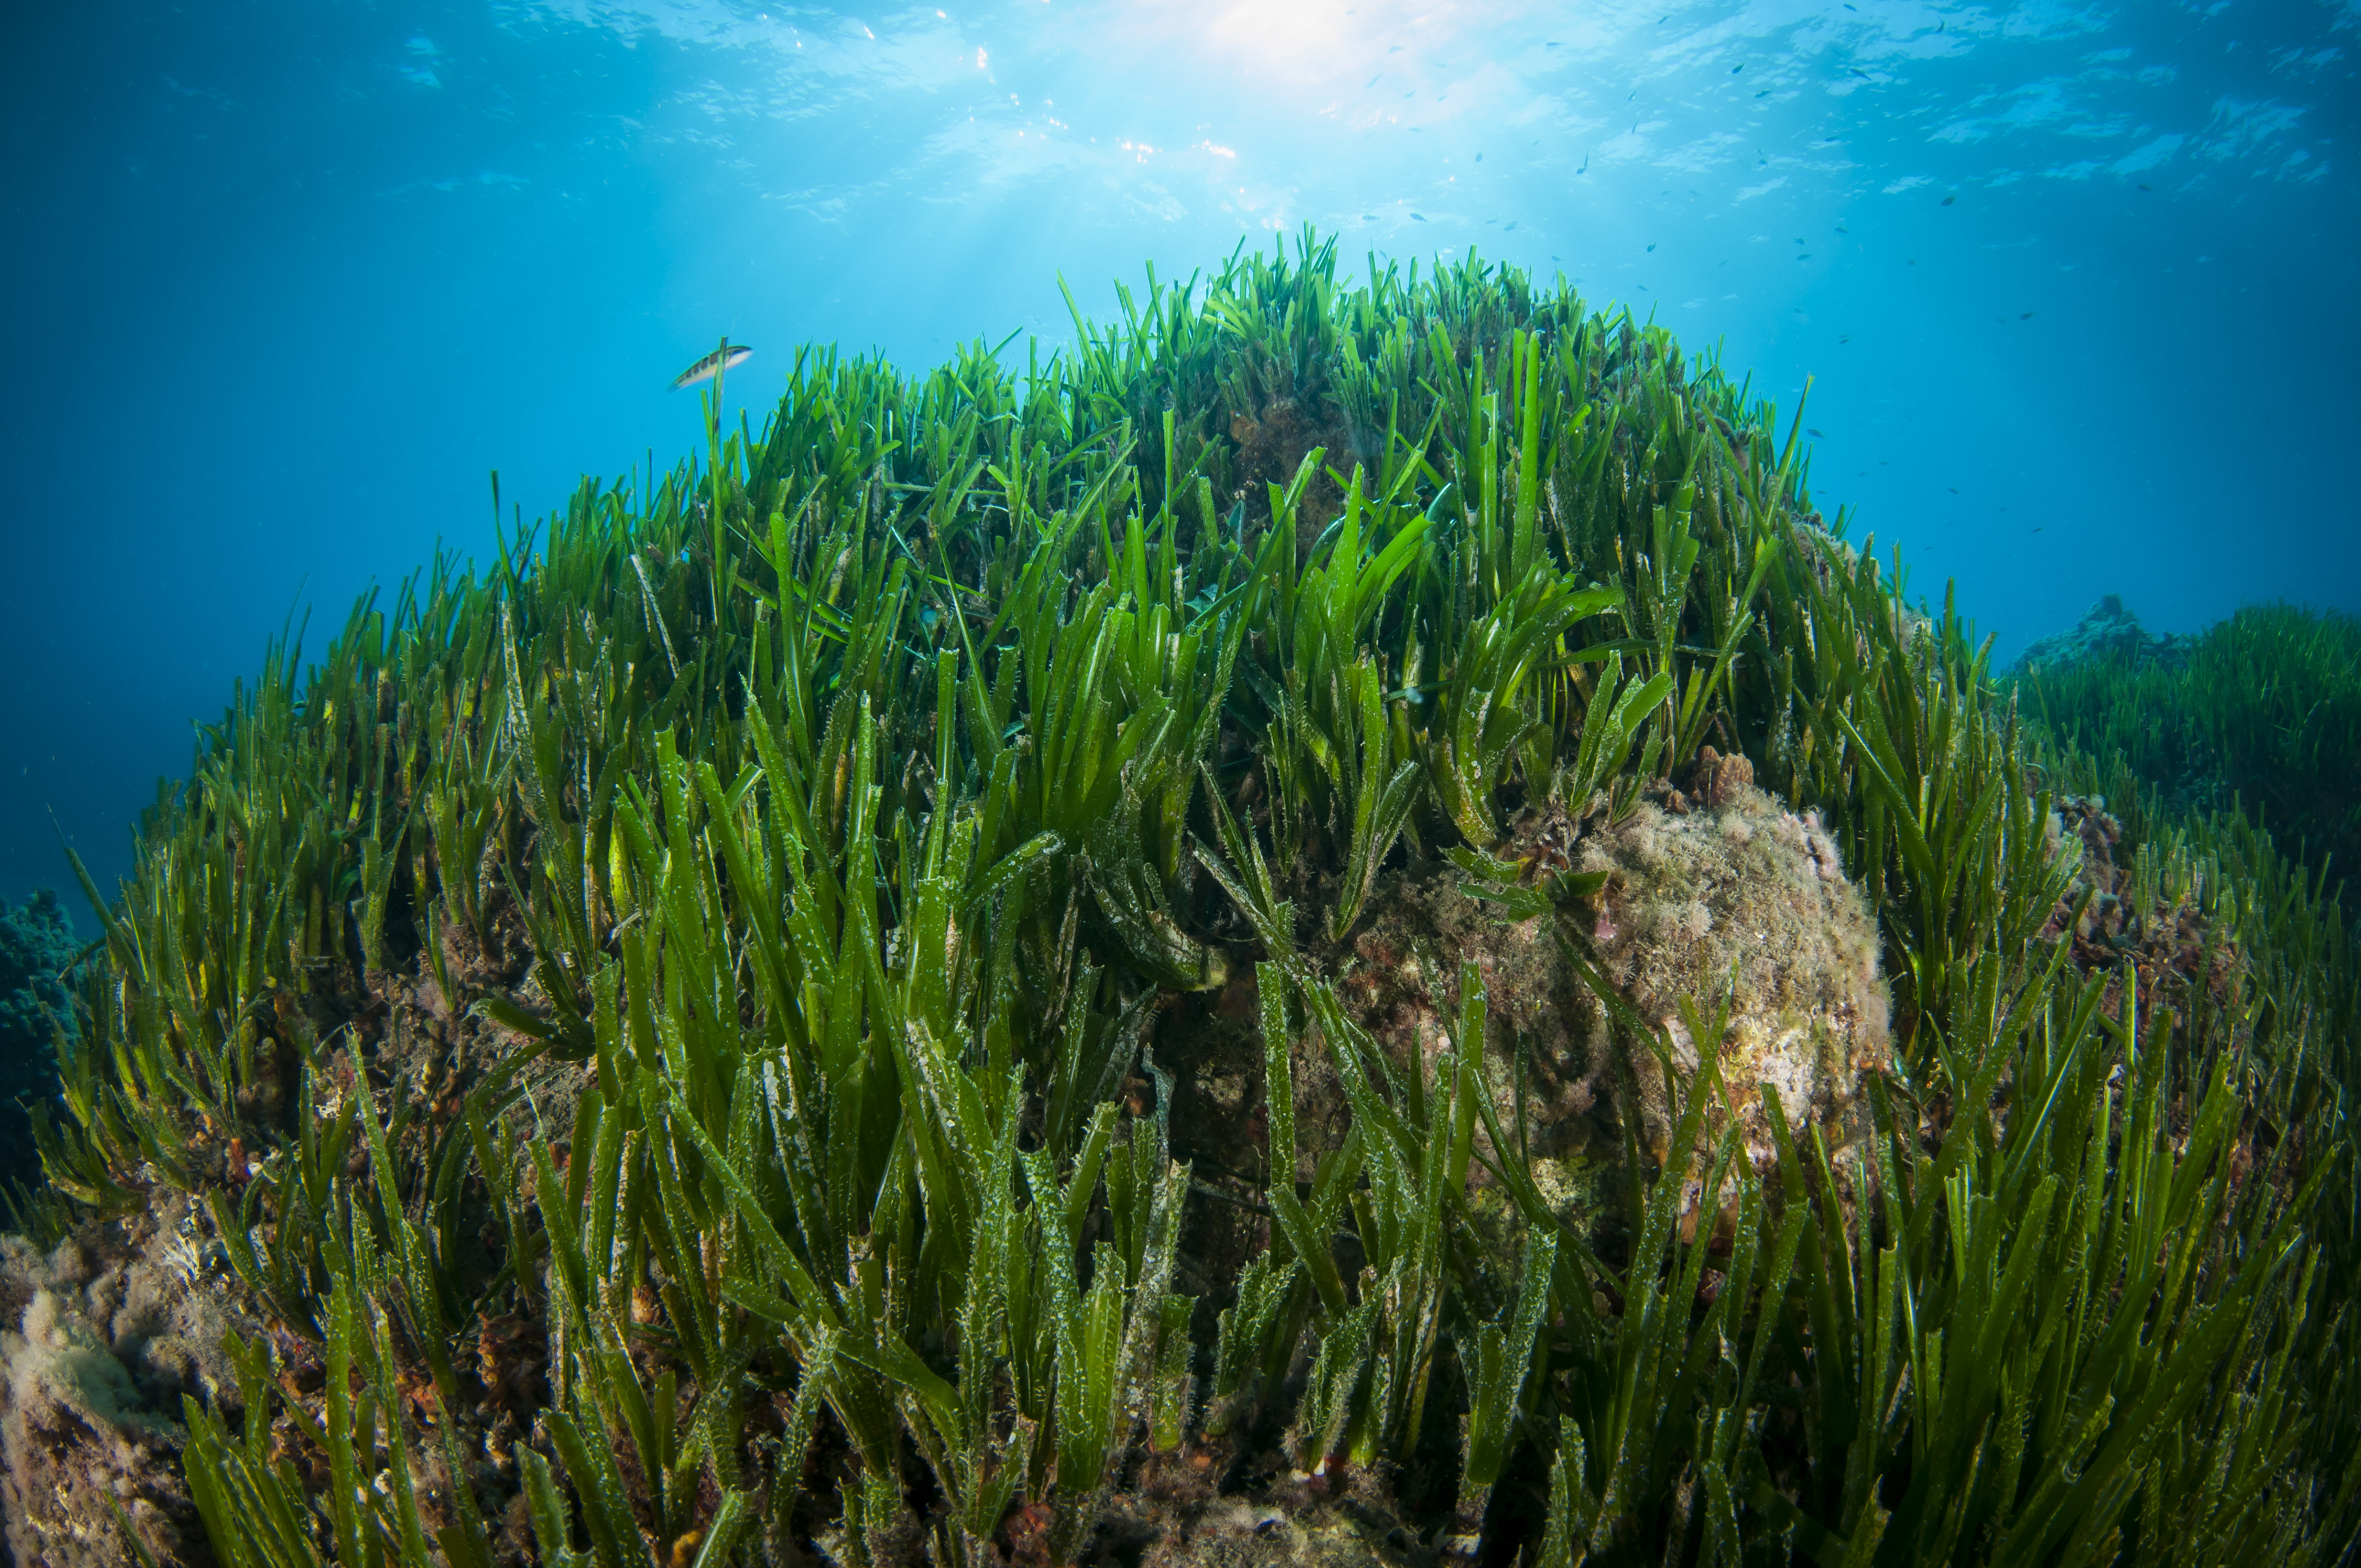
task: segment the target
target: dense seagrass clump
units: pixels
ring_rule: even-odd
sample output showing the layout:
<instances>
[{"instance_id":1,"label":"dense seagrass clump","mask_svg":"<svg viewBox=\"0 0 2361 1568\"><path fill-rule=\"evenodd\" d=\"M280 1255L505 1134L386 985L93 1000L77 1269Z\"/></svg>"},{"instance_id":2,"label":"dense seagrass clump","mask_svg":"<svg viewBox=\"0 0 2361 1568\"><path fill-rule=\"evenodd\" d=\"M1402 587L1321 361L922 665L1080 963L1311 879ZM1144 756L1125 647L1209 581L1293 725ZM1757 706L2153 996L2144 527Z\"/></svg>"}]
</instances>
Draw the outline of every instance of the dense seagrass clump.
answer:
<instances>
[{"instance_id":1,"label":"dense seagrass clump","mask_svg":"<svg viewBox=\"0 0 2361 1568\"><path fill-rule=\"evenodd\" d=\"M1013 377L980 345L923 377L808 350L760 433L708 424L702 462L578 494L480 574L445 564L357 609L315 663L282 646L213 730L194 777L148 816L38 1135L47 1181L0 1257L0 1441L18 1561L267 1564L833 1564L2329 1563L2356 1530L2355 1174L2345 1113L2357 1004L2342 914L2242 817L2095 820L2103 766L2023 728L1957 614L1927 615L1811 505L1796 429L1660 330L1479 264L1348 280L1314 238L1122 302L1124 320Z\"/></svg>"},{"instance_id":2,"label":"dense seagrass clump","mask_svg":"<svg viewBox=\"0 0 2361 1568\"><path fill-rule=\"evenodd\" d=\"M2131 775L2180 813L2244 810L2268 826L2280 846L2328 886L2361 860L2361 617L2280 604L2252 605L2196 634L2162 635L2147 632L2117 596L2108 595L2071 630L2034 643L2015 666L2023 704L2056 732L2061 744L2110 764L2119 755Z\"/></svg>"}]
</instances>

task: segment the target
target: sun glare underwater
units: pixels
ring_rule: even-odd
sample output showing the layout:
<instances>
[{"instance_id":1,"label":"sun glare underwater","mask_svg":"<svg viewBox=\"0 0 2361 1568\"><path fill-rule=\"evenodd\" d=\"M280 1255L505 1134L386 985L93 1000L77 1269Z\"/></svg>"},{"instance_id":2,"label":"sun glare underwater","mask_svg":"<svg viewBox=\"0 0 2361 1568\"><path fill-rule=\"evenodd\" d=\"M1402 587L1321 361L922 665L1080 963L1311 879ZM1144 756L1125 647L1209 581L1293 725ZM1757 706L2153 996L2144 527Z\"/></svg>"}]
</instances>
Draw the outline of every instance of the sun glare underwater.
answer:
<instances>
[{"instance_id":1,"label":"sun glare underwater","mask_svg":"<svg viewBox=\"0 0 2361 1568\"><path fill-rule=\"evenodd\" d=\"M100 4L15 16L0 65L11 558L0 583L0 1563L131 1568L1548 1564L2346 1564L2361 1546L2361 976L2345 870L2361 861L2361 221L2356 1L907 5L865 12L737 0Z\"/></svg>"}]
</instances>

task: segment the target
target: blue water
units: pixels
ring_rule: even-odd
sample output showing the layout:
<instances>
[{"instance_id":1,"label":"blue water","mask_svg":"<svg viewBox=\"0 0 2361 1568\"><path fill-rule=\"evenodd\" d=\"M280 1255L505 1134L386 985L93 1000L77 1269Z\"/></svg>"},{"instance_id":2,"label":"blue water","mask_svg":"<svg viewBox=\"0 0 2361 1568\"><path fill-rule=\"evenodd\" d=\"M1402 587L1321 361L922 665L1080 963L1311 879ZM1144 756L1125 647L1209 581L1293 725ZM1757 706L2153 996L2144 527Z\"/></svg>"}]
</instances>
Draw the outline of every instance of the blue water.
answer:
<instances>
[{"instance_id":1,"label":"blue water","mask_svg":"<svg viewBox=\"0 0 2361 1568\"><path fill-rule=\"evenodd\" d=\"M0 630L0 896L66 878L60 831L109 883L128 868L128 823L291 614L314 605L313 646L368 584L397 581L443 541L480 556L493 544L489 469L530 518L588 471L610 476L692 448L697 411L667 381L724 333L758 349L728 386L761 417L792 344L828 338L921 368L973 335L1071 336L1058 277L1097 316L1151 258L1166 277L1317 224L1351 258L1482 255L1577 280L1585 295L1653 313L1789 408L1809 374L1816 500L1905 557L1916 590L1938 598L1948 578L2004 658L2114 590L2154 628L2183 630L2273 597L2361 610L2359 201L2361 4L1675 4L1565 5L1012 3L841 10L743 4L96 4L14 7L0 59L0 448L8 479Z\"/></svg>"}]
</instances>

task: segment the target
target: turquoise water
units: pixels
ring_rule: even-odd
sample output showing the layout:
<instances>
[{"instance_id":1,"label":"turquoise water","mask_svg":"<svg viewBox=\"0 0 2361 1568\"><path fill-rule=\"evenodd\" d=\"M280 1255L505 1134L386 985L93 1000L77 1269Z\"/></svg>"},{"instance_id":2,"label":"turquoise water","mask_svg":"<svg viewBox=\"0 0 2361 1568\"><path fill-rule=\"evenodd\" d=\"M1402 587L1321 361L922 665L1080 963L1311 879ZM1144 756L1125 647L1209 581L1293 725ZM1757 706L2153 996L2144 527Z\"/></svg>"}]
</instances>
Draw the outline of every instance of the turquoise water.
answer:
<instances>
[{"instance_id":1,"label":"turquoise water","mask_svg":"<svg viewBox=\"0 0 2361 1568\"><path fill-rule=\"evenodd\" d=\"M1722 355L1789 412L1808 375L1816 500L1904 558L1916 590L1938 598L1948 578L2004 658L2116 591L2154 628L2188 630L2257 598L2361 609L2361 417L2354 138L2361 127L2361 5L1653 4L1636 6L1016 4L856 10L751 5L91 5L15 17L1 60L1 422L10 550L0 594L0 896L64 879L60 830L107 883L128 868L126 825L289 617L315 605L313 645L361 589L404 576L443 541L464 554L493 547L489 469L530 519L587 471L612 477L692 448L697 408L669 379L725 334L757 349L727 387L759 419L794 344L825 338L921 368L976 334L1049 351L1072 335L1060 276L1089 315L1115 312L1115 279L1170 278L1312 225L1338 234L1348 266L1474 255L1565 277Z\"/></svg>"}]
</instances>

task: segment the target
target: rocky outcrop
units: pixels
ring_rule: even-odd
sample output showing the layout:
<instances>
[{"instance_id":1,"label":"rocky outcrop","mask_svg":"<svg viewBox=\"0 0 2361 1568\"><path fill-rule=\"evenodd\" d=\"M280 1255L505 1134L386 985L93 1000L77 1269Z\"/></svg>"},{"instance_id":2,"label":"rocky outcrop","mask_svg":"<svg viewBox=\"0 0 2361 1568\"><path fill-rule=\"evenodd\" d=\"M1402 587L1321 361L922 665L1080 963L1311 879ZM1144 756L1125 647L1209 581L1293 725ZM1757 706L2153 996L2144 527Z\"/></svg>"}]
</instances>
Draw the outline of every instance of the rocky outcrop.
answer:
<instances>
[{"instance_id":1,"label":"rocky outcrop","mask_svg":"<svg viewBox=\"0 0 2361 1568\"><path fill-rule=\"evenodd\" d=\"M2122 655L2138 655L2169 660L2181 656L2193 642L2193 638L2147 631L2118 595L2109 594L2101 598L2073 629L2037 640L2021 653L2011 671L2020 674L2094 658Z\"/></svg>"},{"instance_id":2,"label":"rocky outcrop","mask_svg":"<svg viewBox=\"0 0 2361 1568\"><path fill-rule=\"evenodd\" d=\"M127 1526L159 1568L212 1563L181 1464L186 1435L179 1419L184 1393L236 1409L241 1396L224 1341L233 1330L255 1331L239 1311L237 1289L183 1197L165 1190L147 1207L120 1221L93 1221L43 1255L19 1235L0 1238L0 1513L6 1552L19 1568L136 1568L141 1558L125 1533Z\"/></svg>"},{"instance_id":3,"label":"rocky outcrop","mask_svg":"<svg viewBox=\"0 0 2361 1568\"><path fill-rule=\"evenodd\" d=\"M1349 949L1328 956L1345 1008L1400 1066L1432 1063L1450 1045L1462 967L1472 963L1487 992L1487 1057L1501 1125L1523 1143L1517 1157L1578 1225L1616 1211L1627 1130L1650 1161L1671 1161L1675 1114L1709 1047L1718 1054L1721 1081L1710 1136L1735 1122L1746 1156L1766 1171L1778 1157L1763 1086L1773 1085L1793 1131L1818 1124L1832 1149L1851 1142L1866 1077L1887 1060L1889 1005L1874 916L1815 813L1796 813L1754 786L1747 760L1704 750L1684 789L1659 788L1617 822L1599 802L1578 818L1555 806L1522 815L1499 857L1587 877L1596 891L1515 921L1443 865L1401 871L1383 878ZM1307 1151L1341 1144L1350 1114L1329 1053L1312 1032L1293 1053L1299 1140ZM1251 1138L1259 1082L1242 1047L1224 1120ZM1700 1042L1692 1023L1720 1028L1718 1040ZM1243 1025L1253 1006L1242 997L1232 1010ZM1243 1141L1230 1160L1252 1159Z\"/></svg>"},{"instance_id":4,"label":"rocky outcrop","mask_svg":"<svg viewBox=\"0 0 2361 1568\"><path fill-rule=\"evenodd\" d=\"M16 908L0 908L0 1179L13 1179L29 1188L38 1185L40 1172L25 1104L56 1101L58 1080L52 1037L57 1029L72 1027L64 977L79 948L69 916L52 890L38 890Z\"/></svg>"}]
</instances>

